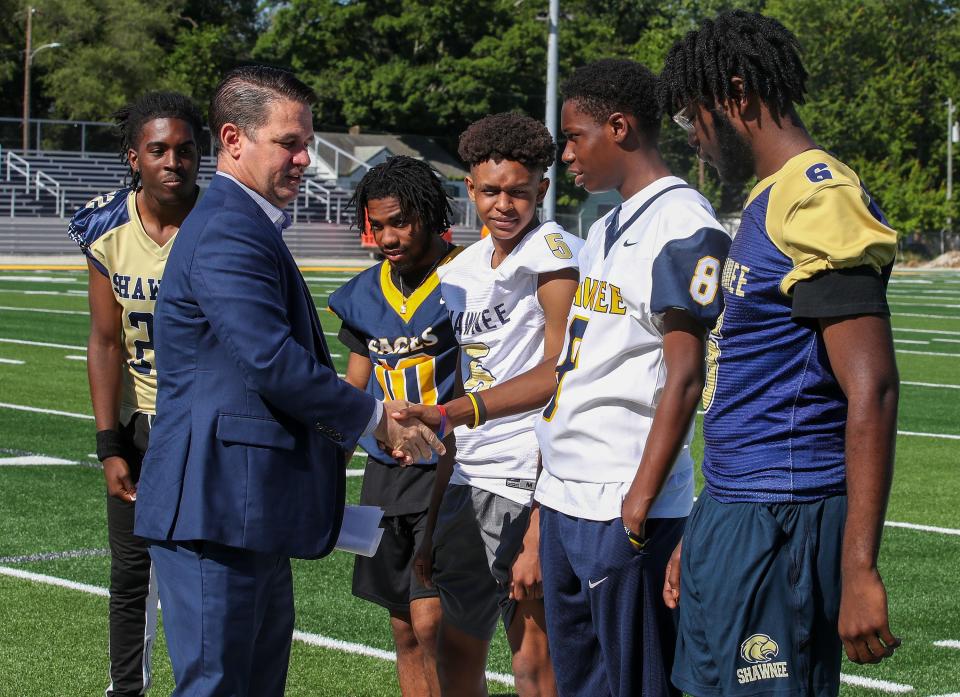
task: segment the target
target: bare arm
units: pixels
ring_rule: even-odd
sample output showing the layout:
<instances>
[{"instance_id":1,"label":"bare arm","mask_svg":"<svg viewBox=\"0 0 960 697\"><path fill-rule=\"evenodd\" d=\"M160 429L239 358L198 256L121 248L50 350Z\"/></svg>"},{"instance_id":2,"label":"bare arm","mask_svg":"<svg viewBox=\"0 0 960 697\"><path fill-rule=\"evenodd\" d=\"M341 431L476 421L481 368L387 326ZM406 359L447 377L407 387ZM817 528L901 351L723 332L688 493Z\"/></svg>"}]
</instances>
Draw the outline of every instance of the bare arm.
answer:
<instances>
[{"instance_id":1,"label":"bare arm","mask_svg":"<svg viewBox=\"0 0 960 697\"><path fill-rule=\"evenodd\" d=\"M900 642L889 630L886 591L877 569L877 563L884 519L892 481L899 391L899 383L889 318L875 315L821 320L821 330L832 368L848 402L846 430L846 471L848 507L844 531L841 564L842 587L839 624L838 629L848 656L851 661L875 663L892 654Z\"/></svg>"},{"instance_id":2,"label":"bare arm","mask_svg":"<svg viewBox=\"0 0 960 697\"><path fill-rule=\"evenodd\" d=\"M651 507L666 479L682 446L702 392L704 380L704 328L687 313L681 310L671 309L664 314L664 357L667 371L666 380L639 466L622 505L622 516L625 524L638 536L643 536L643 526Z\"/></svg>"},{"instance_id":3,"label":"bare arm","mask_svg":"<svg viewBox=\"0 0 960 697\"><path fill-rule=\"evenodd\" d=\"M89 282L88 287L88 298L91 324L87 348L87 368L91 397L97 431L119 429L119 408L123 366L123 349L121 345L122 308L115 298L110 280L88 261ZM103 462L103 470L109 495L127 501L135 500L136 488L131 479L129 465L123 457L108 457Z\"/></svg>"},{"instance_id":4,"label":"bare arm","mask_svg":"<svg viewBox=\"0 0 960 697\"><path fill-rule=\"evenodd\" d=\"M576 269L565 269L539 275L537 296L545 315L544 342L544 359L535 367L483 392L483 400L486 407L488 420L531 410L545 405L556 390L556 367L563 345L567 319L578 282L578 273ZM471 423L473 418L473 409L469 398L461 397L447 402L448 429ZM439 414L434 407L414 406L400 412L405 416L414 416L435 427L439 424Z\"/></svg>"}]
</instances>

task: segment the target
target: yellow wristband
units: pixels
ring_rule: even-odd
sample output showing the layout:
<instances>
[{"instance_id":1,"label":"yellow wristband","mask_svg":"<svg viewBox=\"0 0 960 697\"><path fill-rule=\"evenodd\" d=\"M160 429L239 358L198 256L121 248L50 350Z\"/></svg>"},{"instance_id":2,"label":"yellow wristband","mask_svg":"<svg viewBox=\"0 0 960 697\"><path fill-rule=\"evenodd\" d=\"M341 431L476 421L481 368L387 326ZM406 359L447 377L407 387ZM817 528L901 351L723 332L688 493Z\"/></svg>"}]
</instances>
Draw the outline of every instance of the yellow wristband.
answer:
<instances>
[{"instance_id":1,"label":"yellow wristband","mask_svg":"<svg viewBox=\"0 0 960 697\"><path fill-rule=\"evenodd\" d=\"M469 399L471 403L473 409L474 415L474 419L473 424L468 427L472 429L478 427L480 424L480 412L477 400L473 393L468 392L466 395Z\"/></svg>"}]
</instances>

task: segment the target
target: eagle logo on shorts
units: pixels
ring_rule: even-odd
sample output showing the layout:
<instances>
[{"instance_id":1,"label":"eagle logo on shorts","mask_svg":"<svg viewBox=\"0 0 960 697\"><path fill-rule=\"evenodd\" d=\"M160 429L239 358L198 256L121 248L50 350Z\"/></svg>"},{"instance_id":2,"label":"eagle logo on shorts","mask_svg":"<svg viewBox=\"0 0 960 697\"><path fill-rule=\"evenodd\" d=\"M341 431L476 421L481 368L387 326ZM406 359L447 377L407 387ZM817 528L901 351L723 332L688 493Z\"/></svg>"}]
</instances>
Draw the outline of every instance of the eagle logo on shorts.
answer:
<instances>
[{"instance_id":1,"label":"eagle logo on shorts","mask_svg":"<svg viewBox=\"0 0 960 697\"><path fill-rule=\"evenodd\" d=\"M742 644L740 650L741 655L744 660L750 663L764 663L769 662L778 655L779 651L778 645L770 636L763 634L754 634L745 640Z\"/></svg>"}]
</instances>

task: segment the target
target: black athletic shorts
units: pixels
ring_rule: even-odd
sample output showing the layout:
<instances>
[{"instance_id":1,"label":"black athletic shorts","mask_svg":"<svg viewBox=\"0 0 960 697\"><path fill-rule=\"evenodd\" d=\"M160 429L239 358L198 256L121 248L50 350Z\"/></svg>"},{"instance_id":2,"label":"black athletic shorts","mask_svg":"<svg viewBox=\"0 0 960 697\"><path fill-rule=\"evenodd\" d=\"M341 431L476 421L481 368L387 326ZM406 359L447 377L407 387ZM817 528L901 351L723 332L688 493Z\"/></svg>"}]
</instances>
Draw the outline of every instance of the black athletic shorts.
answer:
<instances>
[{"instance_id":1,"label":"black athletic shorts","mask_svg":"<svg viewBox=\"0 0 960 697\"><path fill-rule=\"evenodd\" d=\"M423 539L427 516L427 510L417 513L385 517L381 523L384 533L377 553L372 557L357 555L355 559L352 588L353 595L386 608L392 613L408 613L411 600L424 598L439 597L436 588L427 588L421 584L414 573L412 564L414 555Z\"/></svg>"}]
</instances>

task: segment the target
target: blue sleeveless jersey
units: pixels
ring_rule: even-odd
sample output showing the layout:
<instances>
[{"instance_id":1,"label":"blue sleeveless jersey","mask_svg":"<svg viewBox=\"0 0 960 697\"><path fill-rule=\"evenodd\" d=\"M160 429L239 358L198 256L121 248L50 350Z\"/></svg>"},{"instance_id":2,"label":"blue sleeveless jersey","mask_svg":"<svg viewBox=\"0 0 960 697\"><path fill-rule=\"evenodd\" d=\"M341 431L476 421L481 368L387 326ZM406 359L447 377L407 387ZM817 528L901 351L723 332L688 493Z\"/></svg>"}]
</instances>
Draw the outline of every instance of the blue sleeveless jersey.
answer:
<instances>
[{"instance_id":1,"label":"blue sleeveless jersey","mask_svg":"<svg viewBox=\"0 0 960 697\"><path fill-rule=\"evenodd\" d=\"M725 308L707 343L707 377L703 396L705 448L703 470L708 493L721 502L806 502L845 492L845 436L847 401L833 373L817 322L791 318L793 284L832 269L870 266L879 271L894 259L896 236L850 169L821 150L803 152L755 187L746 206L721 277Z\"/></svg>"},{"instance_id":2,"label":"blue sleeveless jersey","mask_svg":"<svg viewBox=\"0 0 960 697\"><path fill-rule=\"evenodd\" d=\"M364 339L373 368L366 390L378 399L404 399L413 403L440 404L452 400L459 349L446 307L442 302L437 273L435 269L406 300L391 278L389 263L385 261L362 272L334 292L329 299L329 307L351 331ZM360 439L360 445L374 458L383 462L393 462L393 458L381 450L372 435ZM440 267L453 259L463 248L456 247L442 260ZM419 464L436 463L435 454L432 459Z\"/></svg>"}]
</instances>

